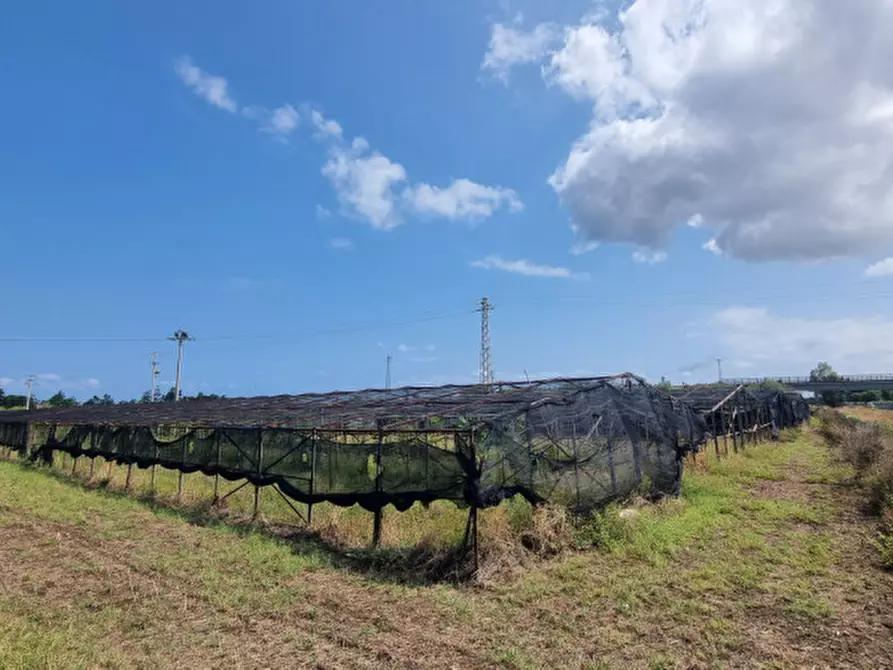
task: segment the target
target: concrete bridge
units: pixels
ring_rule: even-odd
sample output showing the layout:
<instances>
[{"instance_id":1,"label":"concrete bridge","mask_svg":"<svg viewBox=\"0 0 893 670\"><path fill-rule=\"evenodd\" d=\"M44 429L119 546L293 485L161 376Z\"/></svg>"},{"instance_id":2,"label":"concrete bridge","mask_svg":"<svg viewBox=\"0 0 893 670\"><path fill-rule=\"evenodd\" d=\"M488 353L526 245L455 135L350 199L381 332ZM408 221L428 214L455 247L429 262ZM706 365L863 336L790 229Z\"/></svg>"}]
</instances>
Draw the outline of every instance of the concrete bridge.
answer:
<instances>
[{"instance_id":1,"label":"concrete bridge","mask_svg":"<svg viewBox=\"0 0 893 670\"><path fill-rule=\"evenodd\" d=\"M782 384L800 391L810 391L816 393L824 391L849 391L847 392L893 390L893 374L871 374L867 375L838 375L835 380L815 381L807 377L775 377L731 379L723 378L722 383L733 385L754 385L773 382Z\"/></svg>"}]
</instances>

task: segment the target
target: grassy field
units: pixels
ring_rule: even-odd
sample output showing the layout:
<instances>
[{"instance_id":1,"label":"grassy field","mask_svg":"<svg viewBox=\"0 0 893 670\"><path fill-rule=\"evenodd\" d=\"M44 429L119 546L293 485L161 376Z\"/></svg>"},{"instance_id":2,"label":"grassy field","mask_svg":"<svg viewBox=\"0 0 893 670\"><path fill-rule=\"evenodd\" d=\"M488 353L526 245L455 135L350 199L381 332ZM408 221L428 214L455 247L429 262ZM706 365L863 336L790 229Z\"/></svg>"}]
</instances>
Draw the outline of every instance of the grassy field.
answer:
<instances>
[{"instance_id":1,"label":"grassy field","mask_svg":"<svg viewBox=\"0 0 893 670\"><path fill-rule=\"evenodd\" d=\"M893 411L861 406L851 406L846 406L841 410L845 415L865 421L889 425L893 425Z\"/></svg>"},{"instance_id":2,"label":"grassy field","mask_svg":"<svg viewBox=\"0 0 893 670\"><path fill-rule=\"evenodd\" d=\"M123 467L101 489L70 479L70 463L39 471L15 462L0 462L0 668L316 667L321 668L558 668L893 667L893 575L880 569L870 541L874 526L860 514L860 493L848 484L852 473L834 462L809 430L795 441L757 446L719 462L702 458L685 474L683 499L635 509L632 515L612 512L573 535L578 546L594 540L599 548L566 549L549 558L530 555L501 565L498 545L517 525L531 522L518 504L481 515L486 578L476 584L402 583L387 563L406 556L412 543L448 542L460 537L465 515L446 506L386 514L385 547L378 552L363 550L371 524L369 513L320 507L314 512L319 533L287 535L279 523L257 531L233 522L249 509L247 498L234 497L232 518L222 520L205 513L208 479L189 476L185 506L173 505L176 475L164 473L160 501L139 500L149 473L140 473L131 495L122 495ZM264 512L269 518L285 520L287 507L265 491Z\"/></svg>"}]
</instances>

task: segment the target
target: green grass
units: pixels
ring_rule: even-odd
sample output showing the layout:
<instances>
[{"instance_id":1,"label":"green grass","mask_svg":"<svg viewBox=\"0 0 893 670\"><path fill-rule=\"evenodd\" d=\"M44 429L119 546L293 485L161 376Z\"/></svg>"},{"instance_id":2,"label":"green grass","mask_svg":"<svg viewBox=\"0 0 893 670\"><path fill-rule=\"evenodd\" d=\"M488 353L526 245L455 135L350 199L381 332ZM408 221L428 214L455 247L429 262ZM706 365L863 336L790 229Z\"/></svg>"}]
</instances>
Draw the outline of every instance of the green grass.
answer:
<instances>
[{"instance_id":1,"label":"green grass","mask_svg":"<svg viewBox=\"0 0 893 670\"><path fill-rule=\"evenodd\" d=\"M853 539L840 520L852 501L840 499L842 474L808 433L793 441L754 446L718 462L711 457L686 471L681 499L634 507L632 516L615 506L571 532L570 548L549 559L500 553L501 544L534 523L528 506L517 501L481 515L484 555L496 565L479 586L398 583L388 571L352 559L369 540L371 514L318 505L313 524L339 541L337 546L305 537L288 539L241 523L251 512L252 492L247 488L232 498L229 518L206 513L213 480L189 474L184 504L175 505L176 473L159 471L159 495L147 499L148 472L138 472L129 495L121 494L125 468L113 468L112 482L98 489L70 479L71 462L46 470L0 461L0 585L0 668L35 668L269 666L367 667L648 668L753 666L792 667L806 663L832 666L842 659L822 654L813 642L847 626L848 616L870 616L851 601L879 588L870 566L852 563ZM419 540L449 547L464 530L465 513L446 504L387 514L381 564ZM893 652L890 639L865 638L862 626L849 634L855 652L879 659ZM265 517L282 522L296 520L292 511L268 491L262 500Z\"/></svg>"}]
</instances>

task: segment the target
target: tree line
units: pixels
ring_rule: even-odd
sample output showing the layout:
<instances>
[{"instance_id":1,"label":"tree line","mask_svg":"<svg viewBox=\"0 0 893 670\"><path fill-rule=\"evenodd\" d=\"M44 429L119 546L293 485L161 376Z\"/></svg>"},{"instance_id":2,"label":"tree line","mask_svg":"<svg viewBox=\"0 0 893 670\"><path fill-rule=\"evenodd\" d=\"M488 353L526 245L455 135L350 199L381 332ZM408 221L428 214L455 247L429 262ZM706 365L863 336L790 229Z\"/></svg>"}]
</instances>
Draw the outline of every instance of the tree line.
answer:
<instances>
[{"instance_id":1,"label":"tree line","mask_svg":"<svg viewBox=\"0 0 893 670\"><path fill-rule=\"evenodd\" d=\"M59 408L80 406L109 405L124 403L175 402L175 393L174 389L170 389L166 394L156 394L154 401L149 390L144 392L140 399L116 401L110 394L96 395L82 402L60 390L45 400L41 400L32 395L31 402L31 408ZM0 386L0 409L24 409L27 401L26 395L20 394L7 394ZM181 395L180 401L187 401L199 399L220 399L226 397L222 395L199 392L194 396Z\"/></svg>"}]
</instances>

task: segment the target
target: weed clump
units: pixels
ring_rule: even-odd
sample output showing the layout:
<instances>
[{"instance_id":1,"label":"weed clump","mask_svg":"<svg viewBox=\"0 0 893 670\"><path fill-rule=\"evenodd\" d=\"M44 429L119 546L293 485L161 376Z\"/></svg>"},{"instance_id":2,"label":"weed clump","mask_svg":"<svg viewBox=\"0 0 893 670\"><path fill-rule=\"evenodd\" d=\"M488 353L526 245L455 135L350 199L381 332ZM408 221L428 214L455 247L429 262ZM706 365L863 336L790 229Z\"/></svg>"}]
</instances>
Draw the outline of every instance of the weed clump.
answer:
<instances>
[{"instance_id":1,"label":"weed clump","mask_svg":"<svg viewBox=\"0 0 893 670\"><path fill-rule=\"evenodd\" d=\"M875 543L883 563L888 569L893 569L893 434L883 426L847 418L838 412L826 411L821 414L822 423L819 431L827 444L836 451L838 458L853 468L856 482L862 486L867 494L867 500L870 513L880 516L881 520L879 535Z\"/></svg>"}]
</instances>

